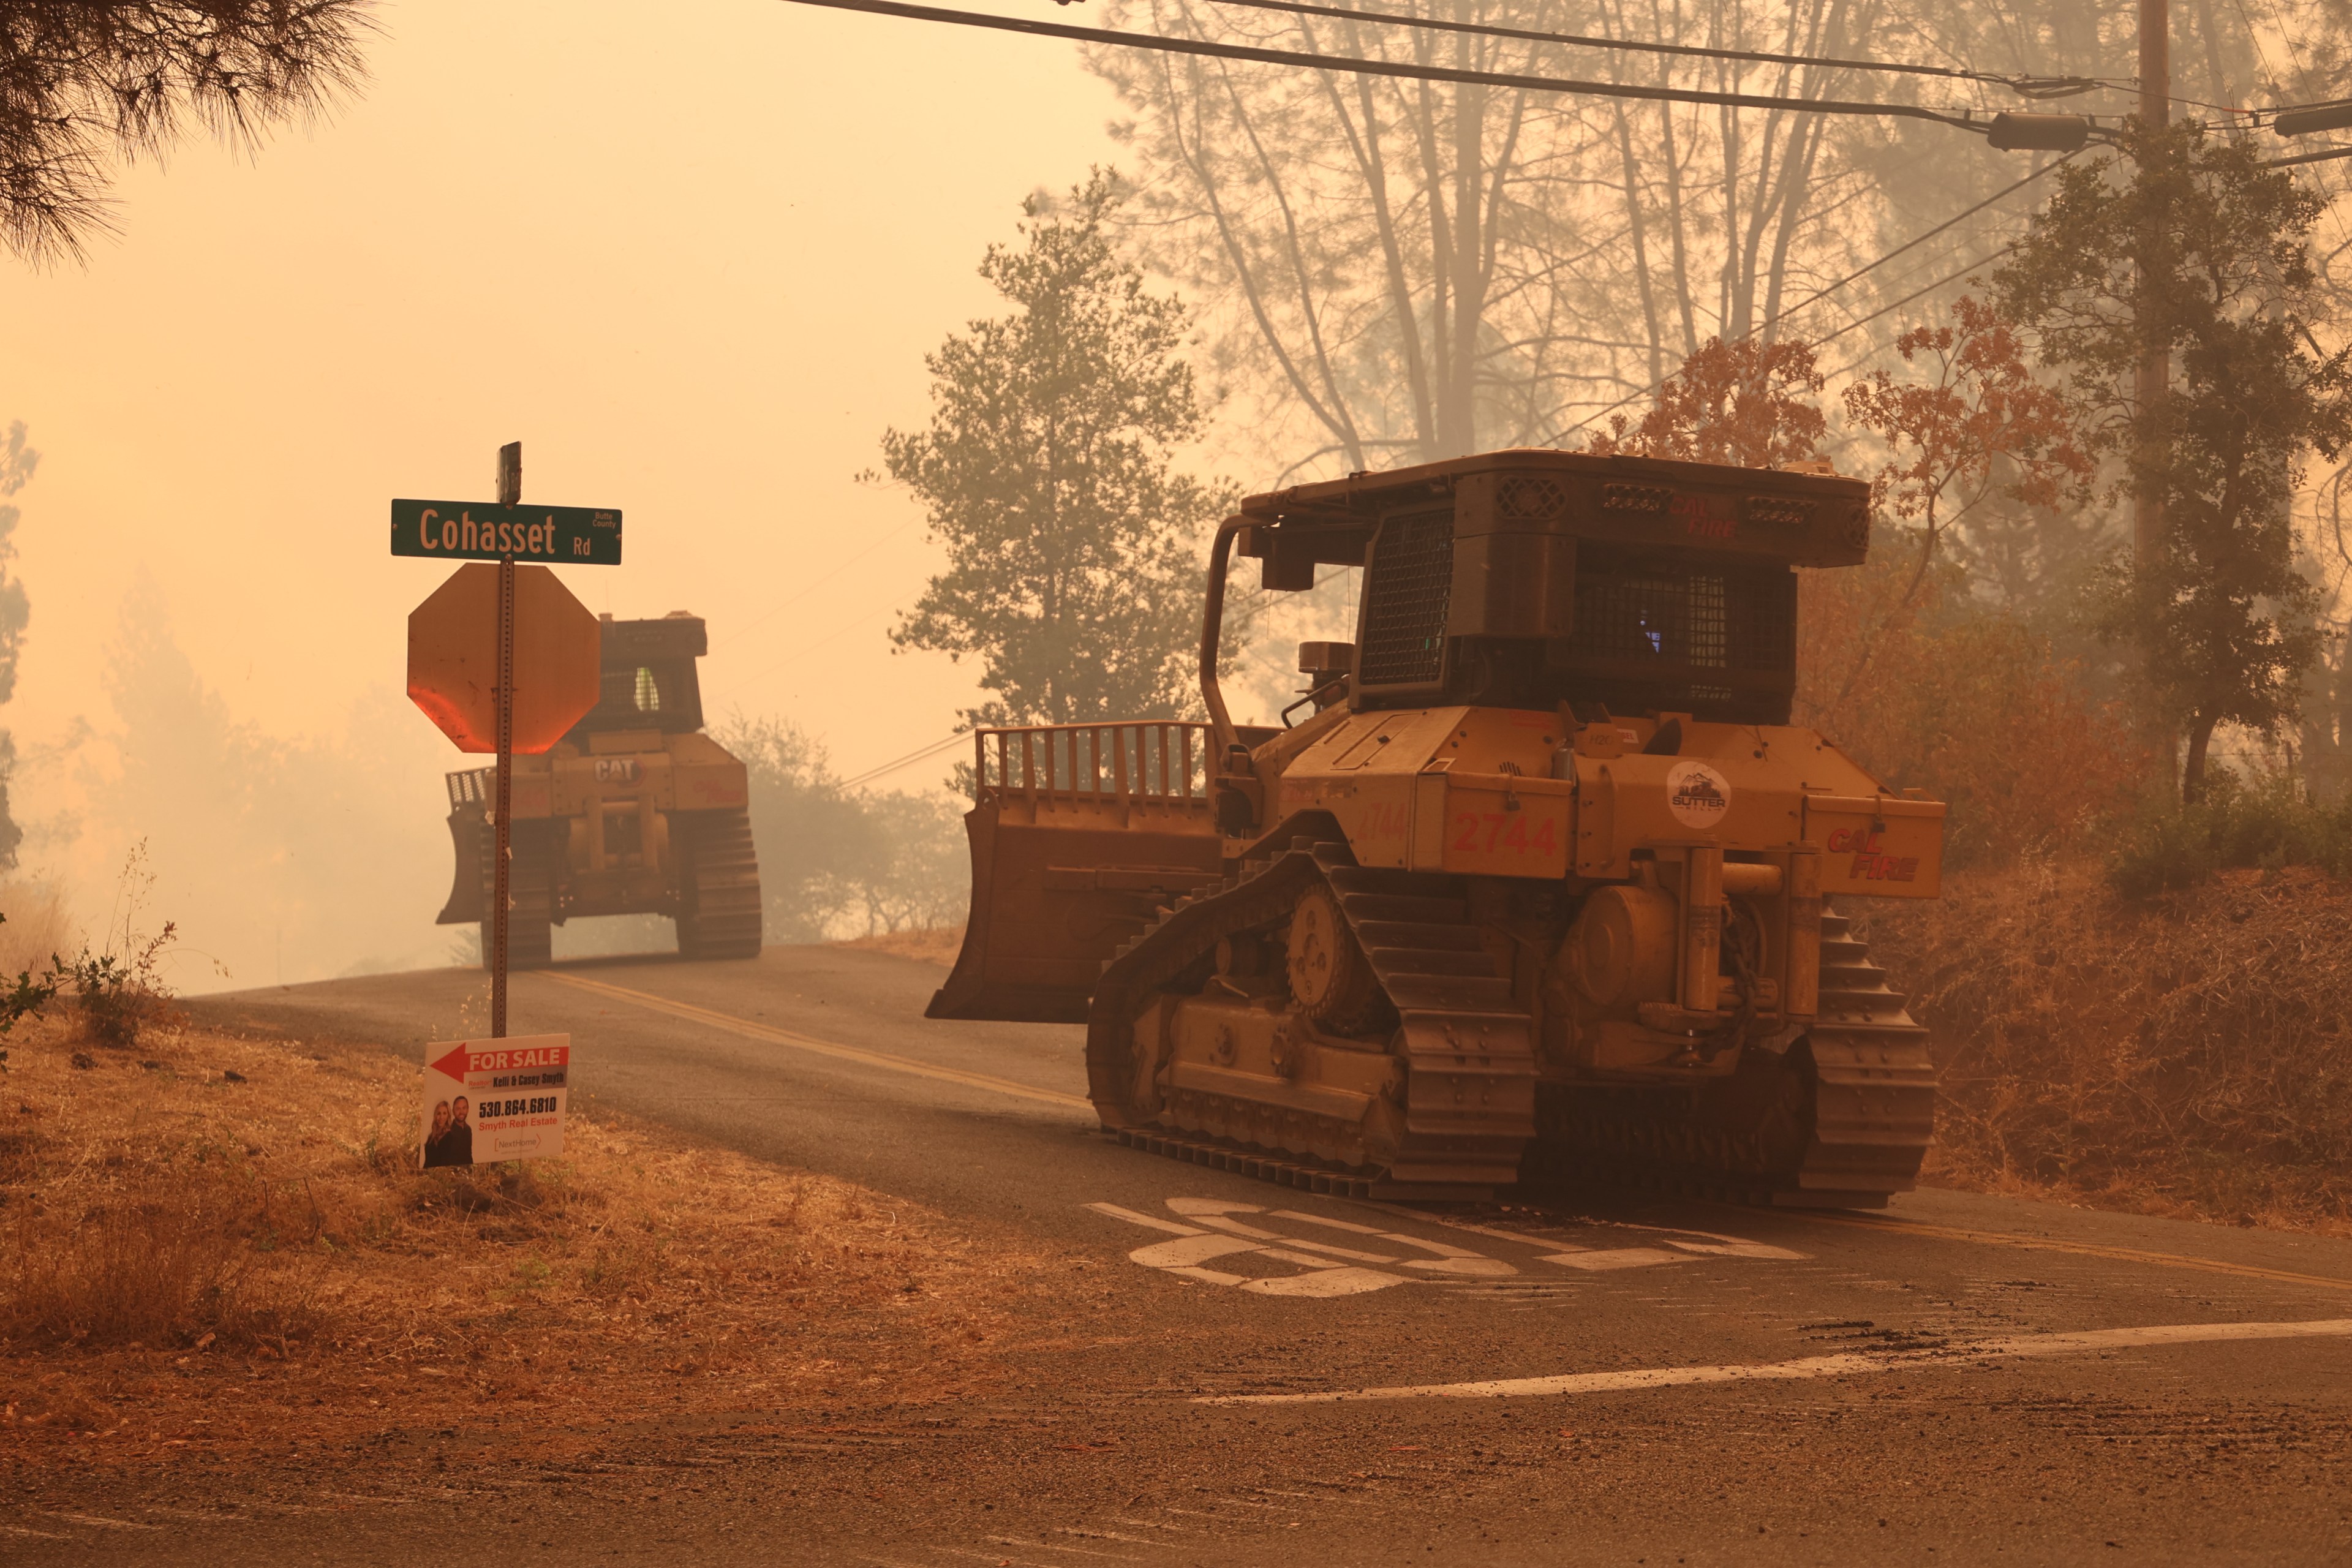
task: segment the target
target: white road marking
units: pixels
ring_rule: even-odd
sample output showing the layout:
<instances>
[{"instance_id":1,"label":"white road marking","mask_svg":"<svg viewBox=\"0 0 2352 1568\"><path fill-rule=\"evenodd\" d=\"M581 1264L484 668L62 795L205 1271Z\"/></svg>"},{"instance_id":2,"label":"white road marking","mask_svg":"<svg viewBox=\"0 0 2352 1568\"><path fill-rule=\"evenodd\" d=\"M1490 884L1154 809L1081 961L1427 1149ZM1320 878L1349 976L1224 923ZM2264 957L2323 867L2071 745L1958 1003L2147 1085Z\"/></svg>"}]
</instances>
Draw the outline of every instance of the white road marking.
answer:
<instances>
[{"instance_id":1,"label":"white road marking","mask_svg":"<svg viewBox=\"0 0 2352 1568\"><path fill-rule=\"evenodd\" d=\"M1475 1252L1395 1231L1386 1231L1294 1210L1276 1210L1268 1217L1287 1218L1339 1229L1437 1254L1437 1258L1407 1260L1402 1267L1435 1273L1471 1277L1514 1276L1518 1270L1506 1262ZM1375 1258L1371 1261L1396 1261L1391 1258Z\"/></svg>"},{"instance_id":2,"label":"white road marking","mask_svg":"<svg viewBox=\"0 0 2352 1568\"><path fill-rule=\"evenodd\" d=\"M2016 1335L1924 1351L1824 1355L1771 1363L1702 1365L1563 1374L1554 1376L1298 1394L1202 1396L1192 1402L1206 1405L1293 1405L1410 1398L1490 1398L1562 1395L1740 1381L1776 1381L1864 1374L1937 1363L1968 1363L2006 1356L2053 1356L2161 1345L2315 1337L2352 1337L2352 1319L2295 1321L2187 1324Z\"/></svg>"},{"instance_id":3,"label":"white road marking","mask_svg":"<svg viewBox=\"0 0 2352 1568\"><path fill-rule=\"evenodd\" d=\"M1124 1554L1110 1553L1038 1541L1025 1541L1016 1538L989 1536L982 1538L994 1543L1117 1561L1132 1562L1137 1559Z\"/></svg>"},{"instance_id":4,"label":"white road marking","mask_svg":"<svg viewBox=\"0 0 2352 1568\"><path fill-rule=\"evenodd\" d=\"M1582 1249L1548 1255L1540 1260L1586 1271L1602 1271L1693 1261L1691 1258L1656 1248L1623 1248L1620 1249Z\"/></svg>"},{"instance_id":5,"label":"white road marking","mask_svg":"<svg viewBox=\"0 0 2352 1568\"><path fill-rule=\"evenodd\" d=\"M149 1531L161 1531L164 1527L148 1523L119 1520L107 1517L50 1510L44 1510L47 1518L100 1528Z\"/></svg>"},{"instance_id":6,"label":"white road marking","mask_svg":"<svg viewBox=\"0 0 2352 1568\"><path fill-rule=\"evenodd\" d=\"M1255 1226L1232 1217L1236 1214L1263 1215L1265 1211L1258 1205L1206 1198L1173 1197L1165 1201L1172 1211L1202 1222L1198 1226L1171 1222L1108 1203L1083 1205L1095 1213L1175 1235L1176 1239L1150 1244L1129 1252L1129 1260L1194 1282L1234 1288L1256 1295L1324 1299L1358 1294L1411 1282L1411 1277L1360 1266L1365 1263L1396 1263L1395 1257L1355 1250ZM1307 1269L1295 1276L1257 1278L1202 1267L1213 1258L1249 1254ZM1433 1263L1412 1259L1402 1266L1414 1268L1459 1269L1460 1260L1442 1258ZM1442 1249L1399 1236L1392 1238L1432 1250Z\"/></svg>"},{"instance_id":7,"label":"white road marking","mask_svg":"<svg viewBox=\"0 0 2352 1568\"><path fill-rule=\"evenodd\" d=\"M1193 1266L1220 1256L1261 1251L1259 1245L1244 1238L1218 1235L1197 1235L1139 1247L1129 1254L1130 1260L1148 1268L1165 1268Z\"/></svg>"},{"instance_id":8,"label":"white road marking","mask_svg":"<svg viewBox=\"0 0 2352 1568\"><path fill-rule=\"evenodd\" d=\"M1129 1253L1131 1261L1199 1283L1235 1288L1262 1295L1332 1298L1412 1282L1413 1274L1492 1279L1519 1275L1519 1268L1506 1260L1415 1235L1294 1209L1268 1210L1258 1205L1215 1198L1174 1195L1163 1201L1179 1220L1170 1220L1107 1202L1085 1204L1089 1211L1175 1237L1177 1240L1149 1245ZM1374 1203L1366 1206L1527 1246L1557 1248L1537 1259L1583 1274L1692 1262L1698 1257L1801 1259L1806 1255L1732 1237L1612 1222L1610 1226L1659 1234L1663 1246L1601 1248L1538 1236L1469 1225ZM1354 1249L1246 1222L1242 1215L1304 1224L1434 1256L1414 1258ZM1309 1270L1296 1279L1268 1279L1203 1267L1213 1258L1251 1255Z\"/></svg>"},{"instance_id":9,"label":"white road marking","mask_svg":"<svg viewBox=\"0 0 2352 1568\"><path fill-rule=\"evenodd\" d=\"M1171 1211L1195 1218L1202 1224L1233 1235L1265 1241L1280 1242L1355 1262L1390 1265L1398 1261L1393 1256L1361 1252L1252 1226L1231 1217L1234 1213L1262 1213L1260 1206L1221 1200L1176 1197L1166 1200Z\"/></svg>"},{"instance_id":10,"label":"white road marking","mask_svg":"<svg viewBox=\"0 0 2352 1568\"><path fill-rule=\"evenodd\" d=\"M1290 1209L1273 1210L1271 1217L1293 1219L1365 1236L1378 1236L1384 1233L1378 1227Z\"/></svg>"},{"instance_id":11,"label":"white road marking","mask_svg":"<svg viewBox=\"0 0 2352 1568\"><path fill-rule=\"evenodd\" d=\"M1238 1286L1246 1282L1249 1277L1195 1267L1178 1266L1170 1268L1164 1271L1198 1282L1226 1286Z\"/></svg>"},{"instance_id":12,"label":"white road marking","mask_svg":"<svg viewBox=\"0 0 2352 1568\"><path fill-rule=\"evenodd\" d=\"M1586 1221L1606 1228L1642 1231L1665 1237L1664 1245L1692 1253L1775 1260L1807 1260L1811 1255L1739 1237L1674 1226L1655 1226L1625 1221ZM1386 1203L1353 1199L1367 1207L1420 1221L1535 1247L1553 1249L1555 1253L1592 1250L1582 1244L1565 1242L1555 1237L1491 1227L1445 1215L1423 1213ZM1673 1239L1683 1236L1701 1238L1696 1242Z\"/></svg>"},{"instance_id":13,"label":"white road marking","mask_svg":"<svg viewBox=\"0 0 2352 1568\"><path fill-rule=\"evenodd\" d=\"M1238 1286L1244 1292L1274 1296L1308 1298L1328 1298L1365 1292L1404 1282L1400 1277L1361 1268L1320 1268L1297 1276L1251 1279Z\"/></svg>"},{"instance_id":14,"label":"white road marking","mask_svg":"<svg viewBox=\"0 0 2352 1568\"><path fill-rule=\"evenodd\" d=\"M1106 1202L1097 1202L1083 1205L1089 1210L1150 1228L1159 1229L1181 1236L1194 1236L1205 1234L1198 1228L1167 1221Z\"/></svg>"},{"instance_id":15,"label":"white road marking","mask_svg":"<svg viewBox=\"0 0 2352 1568\"><path fill-rule=\"evenodd\" d=\"M1280 1261L1294 1263L1309 1268L1327 1269L1332 1267L1331 1260L1327 1257L1319 1257L1314 1254L1268 1247L1261 1249L1261 1255ZM1395 1262L1395 1258L1372 1256L1356 1255L1370 1262Z\"/></svg>"},{"instance_id":16,"label":"white road marking","mask_svg":"<svg viewBox=\"0 0 2352 1568\"><path fill-rule=\"evenodd\" d=\"M1700 1243L1669 1238L1665 1245L1691 1253L1705 1255L1776 1260L1806 1260L1810 1255L1780 1247L1728 1237L1715 1237Z\"/></svg>"},{"instance_id":17,"label":"white road marking","mask_svg":"<svg viewBox=\"0 0 2352 1568\"><path fill-rule=\"evenodd\" d=\"M1163 1200L1178 1219L1167 1219L1104 1201L1081 1205L1093 1212L1178 1238L1136 1248L1129 1259L1200 1283L1240 1289L1254 1294L1316 1298L1352 1295L1413 1281L1416 1275L1464 1279L1495 1279L1520 1275L1519 1268L1504 1259L1398 1229L1389 1229L1296 1209L1277 1209L1226 1199L1179 1195ZM1658 1234L1663 1245L1609 1248L1586 1247L1559 1238L1491 1229L1374 1204L1364 1206L1527 1246L1555 1248L1538 1258L1581 1274L1685 1263L1704 1257L1801 1259L1803 1254L1733 1237L1611 1222L1611 1227ZM1251 1223L1243 1216L1305 1225L1433 1256L1415 1258L1345 1247ZM1309 1270L1301 1277L1268 1279L1202 1266L1217 1258L1253 1256Z\"/></svg>"}]
</instances>

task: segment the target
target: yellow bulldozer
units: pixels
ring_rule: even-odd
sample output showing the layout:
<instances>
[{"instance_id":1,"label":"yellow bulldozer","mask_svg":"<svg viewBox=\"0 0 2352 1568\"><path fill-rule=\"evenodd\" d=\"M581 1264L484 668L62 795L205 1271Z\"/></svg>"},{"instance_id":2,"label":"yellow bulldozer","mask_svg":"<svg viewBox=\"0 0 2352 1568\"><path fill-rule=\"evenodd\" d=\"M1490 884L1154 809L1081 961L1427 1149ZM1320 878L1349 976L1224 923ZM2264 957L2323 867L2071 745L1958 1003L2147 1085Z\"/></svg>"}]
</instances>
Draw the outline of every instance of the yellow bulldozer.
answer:
<instances>
[{"instance_id":1,"label":"yellow bulldozer","mask_svg":"<svg viewBox=\"0 0 2352 1568\"><path fill-rule=\"evenodd\" d=\"M682 957L755 958L761 947L762 907L744 763L704 732L697 660L708 651L705 621L682 611L633 621L600 616L601 690L598 704L547 754L514 758L509 941L509 965L534 968L551 961L551 928L574 917L648 913L671 917ZM436 924L479 923L485 967L491 943L494 770L472 769L446 774L455 867L452 890Z\"/></svg>"},{"instance_id":2,"label":"yellow bulldozer","mask_svg":"<svg viewBox=\"0 0 2352 1568\"><path fill-rule=\"evenodd\" d=\"M1779 471L1527 448L1255 495L1213 539L1199 664L1206 721L983 729L975 737L971 915L959 962L928 1009L931 1017L1085 1022L1089 1092L1104 1126L1137 1146L1323 1192L1473 1200L1537 1172L1785 1205L1874 1207L1911 1186L1931 1132L1936 1089L1926 1036L1829 900L1936 896L1945 806L1887 787L1817 731L1789 723L1796 673L1798 569L1859 566L1870 542L1869 488L1826 470ZM1275 728L1233 723L1217 681L1226 581L1234 555L1259 561L1265 590L1307 590L1321 567L1361 569L1355 642L1302 646L1306 693Z\"/></svg>"}]
</instances>

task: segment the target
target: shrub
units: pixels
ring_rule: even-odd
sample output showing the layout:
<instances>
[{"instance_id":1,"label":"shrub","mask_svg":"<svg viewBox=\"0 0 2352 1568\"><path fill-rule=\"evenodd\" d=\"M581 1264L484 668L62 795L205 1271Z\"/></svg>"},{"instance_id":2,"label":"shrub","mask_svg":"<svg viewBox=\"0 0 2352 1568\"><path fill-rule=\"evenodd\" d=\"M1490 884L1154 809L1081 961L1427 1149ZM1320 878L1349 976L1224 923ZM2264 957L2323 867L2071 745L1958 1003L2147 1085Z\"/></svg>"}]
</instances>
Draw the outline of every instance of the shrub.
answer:
<instances>
[{"instance_id":1,"label":"shrub","mask_svg":"<svg viewBox=\"0 0 2352 1568\"><path fill-rule=\"evenodd\" d=\"M2251 1218L2352 1233L2352 886L2302 866L2269 873L2228 869L2189 889L2135 902L2085 867L2029 859L2011 868L1963 873L1947 883L1944 900L1866 909L1868 940L1931 1031L1941 1084L1931 1181L1993 1191L2056 1191L2124 1207L2226 1221Z\"/></svg>"},{"instance_id":2,"label":"shrub","mask_svg":"<svg viewBox=\"0 0 2352 1568\"><path fill-rule=\"evenodd\" d=\"M2024 853L2067 847L2129 805L2147 772L2147 759L2117 710L2092 696L2079 668L2055 656L2050 639L2017 616L1971 599L1954 572L1932 578L1916 608L1895 614L1906 569L1899 551L1879 549L1862 569L1802 573L1797 721L1812 726L1893 787L1919 787L1948 804L1946 865L2006 864Z\"/></svg>"},{"instance_id":3,"label":"shrub","mask_svg":"<svg viewBox=\"0 0 2352 1568\"><path fill-rule=\"evenodd\" d=\"M175 928L168 921L158 934L124 955L95 952L87 946L72 960L54 959L46 981L52 994L60 987L71 987L86 1037L110 1047L125 1049L136 1044L142 1028L168 1015L172 993L160 973L159 958L170 947Z\"/></svg>"},{"instance_id":4,"label":"shrub","mask_svg":"<svg viewBox=\"0 0 2352 1568\"><path fill-rule=\"evenodd\" d=\"M2352 875L2352 799L2328 808L2313 803L2292 776L2279 775L2245 783L2218 765L2209 776L2204 798L2192 805L2148 807L2117 821L2112 829L2106 873L2113 887L2126 898L2144 900L2160 892L2188 889L2227 868L2276 870L2290 866L2310 866L2339 878Z\"/></svg>"}]
</instances>

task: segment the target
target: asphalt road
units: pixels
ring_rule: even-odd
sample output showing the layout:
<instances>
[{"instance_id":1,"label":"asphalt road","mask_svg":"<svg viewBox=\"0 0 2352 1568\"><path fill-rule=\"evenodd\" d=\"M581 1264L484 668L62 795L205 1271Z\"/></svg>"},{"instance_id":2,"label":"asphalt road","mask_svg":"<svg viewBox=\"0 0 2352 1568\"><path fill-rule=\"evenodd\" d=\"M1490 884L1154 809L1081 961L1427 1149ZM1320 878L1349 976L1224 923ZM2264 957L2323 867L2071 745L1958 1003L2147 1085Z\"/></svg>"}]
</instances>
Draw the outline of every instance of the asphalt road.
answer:
<instances>
[{"instance_id":1,"label":"asphalt road","mask_svg":"<svg viewBox=\"0 0 2352 1568\"><path fill-rule=\"evenodd\" d=\"M53 1487L0 1514L0 1561L383 1563L457 1556L610 1563L2342 1563L2352 1560L2352 1244L1932 1191L1901 1197L1885 1215L1808 1215L1591 1194L1512 1195L1511 1208L1437 1211L1316 1197L1124 1149L1093 1131L1076 1029L922 1021L938 968L856 949L779 949L749 964L602 960L516 978L513 1031L572 1033L579 1091L756 1156L833 1173L1100 1261L1116 1342L1037 1359L1007 1394L944 1420L936 1410L843 1412L800 1441L678 1430L643 1458L642 1483L551 1474L332 1508L268 1493L247 1508L110 1497L103 1513ZM480 977L452 970L244 993L199 1004L208 1019L378 1041L395 1050L457 1034Z\"/></svg>"}]
</instances>

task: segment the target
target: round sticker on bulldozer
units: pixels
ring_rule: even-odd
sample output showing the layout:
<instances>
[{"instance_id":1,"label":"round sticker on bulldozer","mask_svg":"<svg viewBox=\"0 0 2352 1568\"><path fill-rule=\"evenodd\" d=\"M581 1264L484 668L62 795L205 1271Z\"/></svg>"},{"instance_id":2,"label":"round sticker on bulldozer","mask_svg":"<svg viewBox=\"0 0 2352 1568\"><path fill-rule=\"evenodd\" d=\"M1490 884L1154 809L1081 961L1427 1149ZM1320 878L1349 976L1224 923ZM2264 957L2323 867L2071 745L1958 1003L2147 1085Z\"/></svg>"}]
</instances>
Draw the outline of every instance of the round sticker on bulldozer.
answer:
<instances>
[{"instance_id":1,"label":"round sticker on bulldozer","mask_svg":"<svg viewBox=\"0 0 2352 1568\"><path fill-rule=\"evenodd\" d=\"M1671 765L1665 782L1670 810L1678 822L1688 827L1711 830L1718 826L1729 807L1732 790L1725 775L1707 762L1685 759Z\"/></svg>"}]
</instances>

